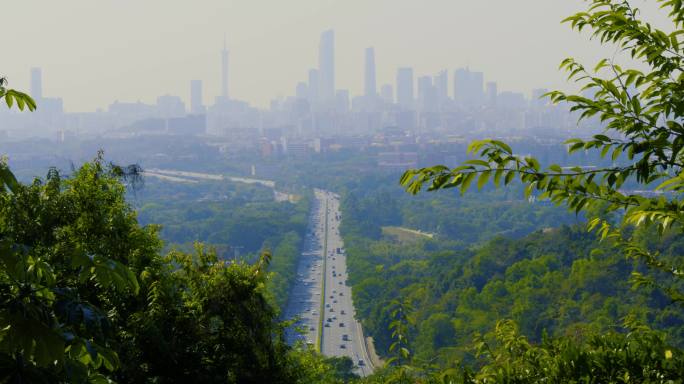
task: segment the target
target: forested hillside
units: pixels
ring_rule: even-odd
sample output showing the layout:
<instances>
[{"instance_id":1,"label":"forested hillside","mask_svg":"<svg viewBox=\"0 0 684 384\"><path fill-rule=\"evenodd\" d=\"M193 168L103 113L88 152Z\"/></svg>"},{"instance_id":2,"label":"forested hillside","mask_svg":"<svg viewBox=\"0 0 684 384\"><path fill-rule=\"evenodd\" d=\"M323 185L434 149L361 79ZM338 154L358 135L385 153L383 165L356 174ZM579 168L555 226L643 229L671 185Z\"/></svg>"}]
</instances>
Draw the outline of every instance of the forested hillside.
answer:
<instances>
[{"instance_id":1,"label":"forested hillside","mask_svg":"<svg viewBox=\"0 0 684 384\"><path fill-rule=\"evenodd\" d=\"M658 290L632 290L628 279L635 265L609 246L601 245L595 235L587 232L583 226L564 226L539 230L523 238L515 239L497 236L477 247L458 246L473 238L465 231L463 241L449 241L444 235L433 240L417 238L411 242L398 242L392 237L369 238L354 229L359 228L354 218L360 216L354 207L364 208L364 204L346 206L343 228L349 256L350 280L353 285L354 300L365 327L375 339L378 350L387 355L393 340L389 326L393 320L391 310L397 297L407 301L413 308L411 313L413 324L408 335L417 358L447 366L458 360L473 358L467 353L474 335L488 333L500 319L512 319L532 342L539 342L545 334L551 336L604 332L622 328L622 319L628 315L667 333L669 341L675 345L684 346L684 313ZM684 245L683 237L672 237L658 246L668 255L678 255ZM534 216L534 208L528 207L524 212Z\"/></svg>"},{"instance_id":2,"label":"forested hillside","mask_svg":"<svg viewBox=\"0 0 684 384\"><path fill-rule=\"evenodd\" d=\"M144 188L128 195L130 199L139 206L138 215L141 225L161 223L160 234L166 249L192 250L196 241L216 250L218 257L225 259L239 258L250 263L256 262L261 251L269 250L273 256L268 269L272 275L268 280L269 291L280 309L286 304L290 287L296 274L296 263L305 233L308 219L310 196L305 194L296 202L278 202L274 200L273 190L263 186L223 181L206 181L190 184L168 182L147 178Z\"/></svg>"}]
</instances>

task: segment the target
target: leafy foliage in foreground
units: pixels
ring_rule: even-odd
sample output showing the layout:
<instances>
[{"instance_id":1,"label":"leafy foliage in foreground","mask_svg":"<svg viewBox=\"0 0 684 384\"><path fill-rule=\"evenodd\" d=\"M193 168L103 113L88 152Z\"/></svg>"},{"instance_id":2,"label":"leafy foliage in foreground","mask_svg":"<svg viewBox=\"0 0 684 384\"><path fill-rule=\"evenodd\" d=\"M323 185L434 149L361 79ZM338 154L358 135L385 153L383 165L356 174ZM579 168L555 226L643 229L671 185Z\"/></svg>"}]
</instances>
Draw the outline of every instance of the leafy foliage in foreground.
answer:
<instances>
[{"instance_id":1,"label":"leafy foliage in foreground","mask_svg":"<svg viewBox=\"0 0 684 384\"><path fill-rule=\"evenodd\" d=\"M472 143L468 150L480 157L453 168L440 165L406 172L400 181L410 193L417 193L427 184L429 190L459 188L462 193L468 190L475 180L479 189L491 181L497 186L519 179L526 187L525 196L538 192L540 198L566 205L576 212L596 210L599 205L603 211L623 213L622 220L617 226L601 217L590 217L590 228L599 230L603 238L610 239L627 254L662 273L658 280L650 279L637 273L634 277L635 284L661 287L676 301L684 302L684 292L680 283L683 278L684 264L665 259L635 243L626 229L632 226L655 226L661 232L670 229L681 231L684 227L684 200L678 198L684 188L684 108L684 44L680 44L684 14L681 1L657 0L669 15L673 32L668 34L640 19L638 10L632 7L628 1L592 0L588 10L565 19L576 30L587 29L603 43L611 42L648 70L625 69L610 59L601 60L591 71L573 59L565 59L560 67L569 72L569 78L579 82L585 90L593 92L593 97L568 94L558 91L548 93L552 101L568 103L585 118L596 116L604 123L605 132L594 136L591 140L571 139L567 141L570 153L581 150L598 151L602 157L609 156L615 162L614 166L594 168L571 167L567 169L553 163L544 170L536 158L516 156L506 143L496 140L483 140ZM626 183L632 181L644 189L657 185L657 190L672 192L655 196L646 196L634 190L624 190Z\"/></svg>"},{"instance_id":2,"label":"leafy foliage in foreground","mask_svg":"<svg viewBox=\"0 0 684 384\"><path fill-rule=\"evenodd\" d=\"M30 111L34 111L37 107L35 101L27 94L13 89L7 88L7 79L4 77L0 77L0 100L3 98L8 108L12 108L16 104L20 110L28 109Z\"/></svg>"},{"instance_id":3,"label":"leafy foliage in foreground","mask_svg":"<svg viewBox=\"0 0 684 384\"><path fill-rule=\"evenodd\" d=\"M193 253L174 251L163 257L156 226L139 227L134 210L124 200L125 187L119 180L123 170L107 165L99 158L86 164L69 179L64 179L54 170L44 179L25 186L17 182L5 165L0 197L0 382L27 383L74 383L119 381L129 383L220 382L239 383L336 381L336 371L318 355L304 350L293 350L282 341L283 325L277 323L276 311L265 295L270 257L266 252L253 264L220 261L214 253L198 245Z\"/></svg>"},{"instance_id":4,"label":"leafy foliage in foreground","mask_svg":"<svg viewBox=\"0 0 684 384\"><path fill-rule=\"evenodd\" d=\"M109 344L116 331L115 318L128 314L119 312L126 307L125 300L143 294L137 277L154 259L159 243L155 238L155 228L141 228L137 226L134 213L126 207L123 197L124 186L111 177L100 160L83 167L72 180L62 180L56 171L51 171L45 181L36 180L31 186L12 182L6 185L10 190L0 194L0 250L2 266L0 270L1 296L0 317L0 348L5 366L16 377L30 377L40 371L48 371L58 376L62 375L77 383L99 371L113 371L120 366L119 358Z\"/></svg>"},{"instance_id":5,"label":"leafy foliage in foreground","mask_svg":"<svg viewBox=\"0 0 684 384\"><path fill-rule=\"evenodd\" d=\"M471 348L478 358L478 365L475 370L461 366L441 371L429 365L414 364L387 368L360 382L363 383L432 383L436 384L539 383L681 383L684 370L684 353L680 350L673 348L665 342L663 336L632 321L624 325L631 330L626 333L616 333L610 332L599 335L579 335L556 338L545 338L540 344L532 344L525 337L520 335L515 324L510 321L500 321L492 332L475 340Z\"/></svg>"}]
</instances>

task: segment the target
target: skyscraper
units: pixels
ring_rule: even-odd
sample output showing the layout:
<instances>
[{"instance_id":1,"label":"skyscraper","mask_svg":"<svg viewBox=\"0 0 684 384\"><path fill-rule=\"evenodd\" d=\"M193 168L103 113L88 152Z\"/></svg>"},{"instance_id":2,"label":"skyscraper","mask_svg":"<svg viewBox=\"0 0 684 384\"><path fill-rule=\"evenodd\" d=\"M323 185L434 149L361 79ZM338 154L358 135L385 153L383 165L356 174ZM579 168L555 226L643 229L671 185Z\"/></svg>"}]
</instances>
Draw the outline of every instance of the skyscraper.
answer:
<instances>
[{"instance_id":1,"label":"skyscraper","mask_svg":"<svg viewBox=\"0 0 684 384\"><path fill-rule=\"evenodd\" d=\"M157 98L157 105L156 105L158 117L165 118L177 118L185 116L185 106L181 98L177 96L168 95L164 95Z\"/></svg>"},{"instance_id":2,"label":"skyscraper","mask_svg":"<svg viewBox=\"0 0 684 384\"><path fill-rule=\"evenodd\" d=\"M300 82L296 85L296 89L295 94L298 99L304 99L304 100L308 99L308 85L304 82Z\"/></svg>"},{"instance_id":3,"label":"skyscraper","mask_svg":"<svg viewBox=\"0 0 684 384\"><path fill-rule=\"evenodd\" d=\"M321 101L326 102L334 101L335 95L335 76L334 53L334 30L327 30L321 34L321 38L319 46L319 97Z\"/></svg>"},{"instance_id":4,"label":"skyscraper","mask_svg":"<svg viewBox=\"0 0 684 384\"><path fill-rule=\"evenodd\" d=\"M335 108L337 112L345 113L349 111L350 104L349 99L349 90L336 90Z\"/></svg>"},{"instance_id":5,"label":"skyscraper","mask_svg":"<svg viewBox=\"0 0 684 384\"><path fill-rule=\"evenodd\" d=\"M376 84L376 73L374 53L374 48L370 47L365 50L365 90L365 97L374 97L377 95Z\"/></svg>"},{"instance_id":6,"label":"skyscraper","mask_svg":"<svg viewBox=\"0 0 684 384\"><path fill-rule=\"evenodd\" d=\"M448 70L441 70L434 78L434 85L436 89L437 97L440 104L448 99Z\"/></svg>"},{"instance_id":7,"label":"skyscraper","mask_svg":"<svg viewBox=\"0 0 684 384\"><path fill-rule=\"evenodd\" d=\"M388 84L384 84L381 88L381 92L380 95L383 100L389 103L394 103L394 91L392 85Z\"/></svg>"},{"instance_id":8,"label":"skyscraper","mask_svg":"<svg viewBox=\"0 0 684 384\"><path fill-rule=\"evenodd\" d=\"M437 88L433 84L433 80L431 76L422 76L417 78L418 92L418 105L419 109L423 112L432 112L437 110L438 102L437 92Z\"/></svg>"},{"instance_id":9,"label":"skyscraper","mask_svg":"<svg viewBox=\"0 0 684 384\"><path fill-rule=\"evenodd\" d=\"M491 106L495 106L498 93L497 83L495 82L487 82L486 86L487 92L486 90L487 103Z\"/></svg>"},{"instance_id":10,"label":"skyscraper","mask_svg":"<svg viewBox=\"0 0 684 384\"><path fill-rule=\"evenodd\" d=\"M475 72L471 71L467 68L456 69L454 73L454 100L460 104L477 105L482 104L484 97L484 81L482 72Z\"/></svg>"},{"instance_id":11,"label":"skyscraper","mask_svg":"<svg viewBox=\"0 0 684 384\"><path fill-rule=\"evenodd\" d=\"M42 72L41 68L35 67L30 69L31 82L30 87L31 97L36 100L42 99Z\"/></svg>"},{"instance_id":12,"label":"skyscraper","mask_svg":"<svg viewBox=\"0 0 684 384\"><path fill-rule=\"evenodd\" d=\"M204 114L205 110L202 100L202 80L191 80L190 85L190 91L191 97L190 96L191 114Z\"/></svg>"},{"instance_id":13,"label":"skyscraper","mask_svg":"<svg viewBox=\"0 0 684 384\"><path fill-rule=\"evenodd\" d=\"M542 89L534 89L533 88L530 102L531 106L539 108L540 107L548 106L549 100L547 97L543 97L547 92L548 94L548 89L540 88Z\"/></svg>"},{"instance_id":14,"label":"skyscraper","mask_svg":"<svg viewBox=\"0 0 684 384\"><path fill-rule=\"evenodd\" d=\"M310 105L314 105L318 102L319 96L319 71L316 69L310 69L308 73L308 97Z\"/></svg>"},{"instance_id":15,"label":"skyscraper","mask_svg":"<svg viewBox=\"0 0 684 384\"><path fill-rule=\"evenodd\" d=\"M413 68L399 68L397 72L396 87L397 91L397 103L402 106L406 108L412 108L414 103L413 71Z\"/></svg>"},{"instance_id":16,"label":"skyscraper","mask_svg":"<svg viewBox=\"0 0 684 384\"><path fill-rule=\"evenodd\" d=\"M228 67L229 53L226 45L226 41L224 37L224 43L222 51L222 65L221 69L222 73L221 82L222 88L221 95L223 99L228 99L229 95L228 90Z\"/></svg>"}]
</instances>

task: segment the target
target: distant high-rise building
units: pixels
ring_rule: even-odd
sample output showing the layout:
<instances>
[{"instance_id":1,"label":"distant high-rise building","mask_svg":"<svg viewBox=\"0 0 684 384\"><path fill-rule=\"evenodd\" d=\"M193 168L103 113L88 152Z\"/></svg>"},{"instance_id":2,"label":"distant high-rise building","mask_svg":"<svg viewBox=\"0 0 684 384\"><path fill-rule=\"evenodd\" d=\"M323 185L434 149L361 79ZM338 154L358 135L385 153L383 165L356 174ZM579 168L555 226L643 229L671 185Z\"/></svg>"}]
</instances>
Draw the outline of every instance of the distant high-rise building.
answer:
<instances>
[{"instance_id":1,"label":"distant high-rise building","mask_svg":"<svg viewBox=\"0 0 684 384\"><path fill-rule=\"evenodd\" d=\"M221 71L222 69L221 86L222 91L221 94L222 98L226 99L229 97L228 86L228 73L229 57L229 53L226 44L225 37L224 39L224 43L222 51L222 64Z\"/></svg>"},{"instance_id":2,"label":"distant high-rise building","mask_svg":"<svg viewBox=\"0 0 684 384\"><path fill-rule=\"evenodd\" d=\"M421 76L417 78L418 96L419 99L424 98L429 91L430 89L433 85L432 78L429 76Z\"/></svg>"},{"instance_id":3,"label":"distant high-rise building","mask_svg":"<svg viewBox=\"0 0 684 384\"><path fill-rule=\"evenodd\" d=\"M304 99L304 100L308 99L308 87L306 83L304 82L299 82L296 87L296 97L300 99Z\"/></svg>"},{"instance_id":4,"label":"distant high-rise building","mask_svg":"<svg viewBox=\"0 0 684 384\"><path fill-rule=\"evenodd\" d=\"M486 93L487 103L491 106L495 106L498 93L497 83L495 82L487 82L486 87Z\"/></svg>"},{"instance_id":5,"label":"distant high-rise building","mask_svg":"<svg viewBox=\"0 0 684 384\"><path fill-rule=\"evenodd\" d=\"M313 105L317 103L319 98L319 71L316 69L310 69L308 73L308 96L309 102Z\"/></svg>"},{"instance_id":6,"label":"distant high-rise building","mask_svg":"<svg viewBox=\"0 0 684 384\"><path fill-rule=\"evenodd\" d=\"M176 96L168 95L164 95L157 98L157 112L159 117L164 118L172 118L183 117L185 114L185 106L180 97Z\"/></svg>"},{"instance_id":7,"label":"distant high-rise building","mask_svg":"<svg viewBox=\"0 0 684 384\"><path fill-rule=\"evenodd\" d=\"M434 85L436 89L437 98L439 103L443 103L444 101L448 99L448 70L441 70L434 78Z\"/></svg>"},{"instance_id":8,"label":"distant high-rise building","mask_svg":"<svg viewBox=\"0 0 684 384\"><path fill-rule=\"evenodd\" d=\"M333 100L335 96L335 74L334 51L334 30L328 30L322 33L319 48L319 98L324 102L328 102Z\"/></svg>"},{"instance_id":9,"label":"distant high-rise building","mask_svg":"<svg viewBox=\"0 0 684 384\"><path fill-rule=\"evenodd\" d=\"M190 99L191 111L192 114L201 114L205 113L205 108L203 104L202 97L203 99L202 90L202 80L191 80L190 87L190 91L191 95Z\"/></svg>"},{"instance_id":10,"label":"distant high-rise building","mask_svg":"<svg viewBox=\"0 0 684 384\"><path fill-rule=\"evenodd\" d=\"M380 97L386 102L390 103L394 103L394 91L392 85L388 84L384 84L381 88Z\"/></svg>"},{"instance_id":11,"label":"distant high-rise building","mask_svg":"<svg viewBox=\"0 0 684 384\"><path fill-rule=\"evenodd\" d=\"M461 104L468 104L473 105L482 104L484 96L483 81L484 83L483 74L484 73L471 71L467 68L456 69L454 73L454 100Z\"/></svg>"},{"instance_id":12,"label":"distant high-rise building","mask_svg":"<svg viewBox=\"0 0 684 384\"><path fill-rule=\"evenodd\" d=\"M349 91L347 90L337 90L336 93L335 108L337 112L348 112L350 107L349 95Z\"/></svg>"},{"instance_id":13,"label":"distant high-rise building","mask_svg":"<svg viewBox=\"0 0 684 384\"><path fill-rule=\"evenodd\" d=\"M36 100L42 99L42 72L41 68L33 67L30 71L31 78L30 87L31 97Z\"/></svg>"},{"instance_id":14,"label":"distant high-rise building","mask_svg":"<svg viewBox=\"0 0 684 384\"><path fill-rule=\"evenodd\" d=\"M433 84L433 80L431 76L422 76L417 79L418 93L418 103L419 109L423 112L433 112L437 110L438 104L437 89Z\"/></svg>"},{"instance_id":15,"label":"distant high-rise building","mask_svg":"<svg viewBox=\"0 0 684 384\"><path fill-rule=\"evenodd\" d=\"M498 107L512 110L516 110L520 111L524 110L527 105L527 102L523 93L516 92L504 91L499 94L497 100Z\"/></svg>"},{"instance_id":16,"label":"distant high-rise building","mask_svg":"<svg viewBox=\"0 0 684 384\"><path fill-rule=\"evenodd\" d=\"M42 74L42 69L38 67L35 67L30 69L30 96L39 103L39 108L38 113L43 116L55 116L63 114L63 102L61 98L48 97L44 97L43 93Z\"/></svg>"},{"instance_id":17,"label":"distant high-rise building","mask_svg":"<svg viewBox=\"0 0 684 384\"><path fill-rule=\"evenodd\" d=\"M365 85L365 96L370 97L374 97L377 95L376 84L376 74L375 61L374 48L370 47L365 49L365 77L364 81Z\"/></svg>"},{"instance_id":18,"label":"distant high-rise building","mask_svg":"<svg viewBox=\"0 0 684 384\"><path fill-rule=\"evenodd\" d=\"M543 97L544 94L548 93L548 89L533 89L532 92L530 103L533 106L538 107L542 107L548 105L549 100L547 97Z\"/></svg>"},{"instance_id":19,"label":"distant high-rise building","mask_svg":"<svg viewBox=\"0 0 684 384\"><path fill-rule=\"evenodd\" d=\"M402 106L406 108L412 108L414 103L413 73L413 68L399 68L397 72L396 86L397 88L397 103Z\"/></svg>"}]
</instances>

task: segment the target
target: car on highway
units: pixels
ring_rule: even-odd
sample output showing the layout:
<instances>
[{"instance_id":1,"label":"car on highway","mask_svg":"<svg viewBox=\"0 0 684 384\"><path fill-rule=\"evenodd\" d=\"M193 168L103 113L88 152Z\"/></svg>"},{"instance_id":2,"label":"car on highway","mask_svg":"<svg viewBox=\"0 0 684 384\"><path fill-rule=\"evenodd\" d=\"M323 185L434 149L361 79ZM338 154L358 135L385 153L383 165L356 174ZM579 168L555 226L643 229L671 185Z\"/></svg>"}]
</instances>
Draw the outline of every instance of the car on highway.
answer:
<instances>
[{"instance_id":1,"label":"car on highway","mask_svg":"<svg viewBox=\"0 0 684 384\"><path fill-rule=\"evenodd\" d=\"M344 315L345 313L345 311L343 310L341 310L341 315Z\"/></svg>"},{"instance_id":2,"label":"car on highway","mask_svg":"<svg viewBox=\"0 0 684 384\"><path fill-rule=\"evenodd\" d=\"M330 324L329 323L325 323L325 327L330 327Z\"/></svg>"},{"instance_id":3,"label":"car on highway","mask_svg":"<svg viewBox=\"0 0 684 384\"><path fill-rule=\"evenodd\" d=\"M345 341L349 341L349 336L347 334L343 334L342 336L342 340Z\"/></svg>"},{"instance_id":4,"label":"car on highway","mask_svg":"<svg viewBox=\"0 0 684 384\"><path fill-rule=\"evenodd\" d=\"M340 347L342 349L346 349L346 345L345 344L341 344Z\"/></svg>"},{"instance_id":5,"label":"car on highway","mask_svg":"<svg viewBox=\"0 0 684 384\"><path fill-rule=\"evenodd\" d=\"M360 359L358 360L358 364L359 366L363 366L365 365L364 360Z\"/></svg>"},{"instance_id":6,"label":"car on highway","mask_svg":"<svg viewBox=\"0 0 684 384\"><path fill-rule=\"evenodd\" d=\"M329 312L334 312L334 308L330 308Z\"/></svg>"},{"instance_id":7,"label":"car on highway","mask_svg":"<svg viewBox=\"0 0 684 384\"><path fill-rule=\"evenodd\" d=\"M343 296L343 292L341 292L340 291L339 296Z\"/></svg>"}]
</instances>

